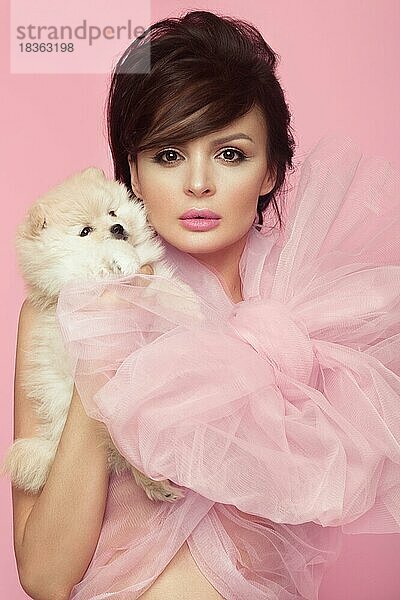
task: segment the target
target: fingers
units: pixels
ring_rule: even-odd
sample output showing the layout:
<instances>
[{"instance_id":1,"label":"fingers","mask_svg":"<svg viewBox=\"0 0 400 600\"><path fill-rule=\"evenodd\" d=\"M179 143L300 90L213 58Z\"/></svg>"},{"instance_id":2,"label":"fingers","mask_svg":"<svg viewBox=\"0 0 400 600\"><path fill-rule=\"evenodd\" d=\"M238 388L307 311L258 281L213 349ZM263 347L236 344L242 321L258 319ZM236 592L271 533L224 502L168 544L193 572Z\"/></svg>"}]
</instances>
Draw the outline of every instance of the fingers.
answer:
<instances>
[{"instance_id":1,"label":"fingers","mask_svg":"<svg viewBox=\"0 0 400 600\"><path fill-rule=\"evenodd\" d=\"M141 267L139 271L141 273L153 275L154 273L153 267L151 265L147 264Z\"/></svg>"},{"instance_id":2,"label":"fingers","mask_svg":"<svg viewBox=\"0 0 400 600\"><path fill-rule=\"evenodd\" d=\"M111 290L106 287L103 291L101 296L98 300L102 306L121 306L125 304L128 306L129 302L125 301L117 294L112 289L112 281L110 281L111 286ZM132 274L133 284L137 287L147 287L150 283L150 281L139 278L135 279L134 274ZM144 274L153 275L154 271L153 267L149 264L145 264L139 269L139 273Z\"/></svg>"}]
</instances>

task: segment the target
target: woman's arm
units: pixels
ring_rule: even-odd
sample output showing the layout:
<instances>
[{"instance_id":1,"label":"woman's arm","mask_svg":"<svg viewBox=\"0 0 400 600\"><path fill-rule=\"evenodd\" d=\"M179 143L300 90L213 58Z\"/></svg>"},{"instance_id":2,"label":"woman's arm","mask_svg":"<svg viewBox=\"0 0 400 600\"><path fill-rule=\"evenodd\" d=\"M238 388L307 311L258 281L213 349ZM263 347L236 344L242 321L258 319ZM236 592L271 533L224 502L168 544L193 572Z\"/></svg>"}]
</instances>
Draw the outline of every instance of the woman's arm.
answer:
<instances>
[{"instance_id":1,"label":"woman's arm","mask_svg":"<svg viewBox=\"0 0 400 600\"><path fill-rule=\"evenodd\" d=\"M98 540L104 513L108 487L108 477L106 450L101 441L104 430L103 424L88 417L81 404L78 394L74 391L68 415L49 477L41 493L32 495L13 487L14 546L20 582L24 590L36 600L59 600L67 599L73 586L81 580L91 560ZM18 332L15 381L14 438L35 435L36 418L31 405L31 400L25 396L21 383L26 351L38 310L25 300L21 310Z\"/></svg>"}]
</instances>

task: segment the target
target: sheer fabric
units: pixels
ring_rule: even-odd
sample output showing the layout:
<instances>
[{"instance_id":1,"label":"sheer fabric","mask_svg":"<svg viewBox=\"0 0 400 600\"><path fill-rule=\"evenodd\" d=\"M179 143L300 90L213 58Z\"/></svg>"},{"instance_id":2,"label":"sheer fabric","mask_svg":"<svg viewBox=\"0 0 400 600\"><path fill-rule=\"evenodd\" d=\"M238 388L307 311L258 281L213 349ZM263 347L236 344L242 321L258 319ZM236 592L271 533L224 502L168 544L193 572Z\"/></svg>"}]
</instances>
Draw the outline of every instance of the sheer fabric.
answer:
<instances>
[{"instance_id":1,"label":"sheer fabric","mask_svg":"<svg viewBox=\"0 0 400 600\"><path fill-rule=\"evenodd\" d=\"M281 230L266 227L250 231L239 263L244 301L233 304L218 273L164 241L167 259L178 268L176 274L193 288L193 297L167 278L141 274L112 280L69 284L61 293L57 313L83 404L88 415L105 423L117 448L129 462L154 479L168 479L185 488L185 497L174 505L150 502L128 474L111 478L105 521L91 565L70 598L78 600L97 598L136 598L150 586L185 540L201 571L225 599L316 599L324 569L337 557L342 533L387 533L400 531L400 239L400 176L386 159L365 156L350 138L324 137L305 160Z\"/></svg>"}]
</instances>

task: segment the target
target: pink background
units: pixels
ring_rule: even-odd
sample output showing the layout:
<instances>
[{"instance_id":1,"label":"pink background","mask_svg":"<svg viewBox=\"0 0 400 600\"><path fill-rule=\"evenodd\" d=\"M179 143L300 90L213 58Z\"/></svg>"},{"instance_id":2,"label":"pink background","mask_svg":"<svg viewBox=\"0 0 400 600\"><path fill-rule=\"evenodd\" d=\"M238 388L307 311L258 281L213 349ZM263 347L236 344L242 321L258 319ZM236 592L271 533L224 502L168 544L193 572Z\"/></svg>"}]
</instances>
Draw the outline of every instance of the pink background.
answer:
<instances>
[{"instance_id":1,"label":"pink background","mask_svg":"<svg viewBox=\"0 0 400 600\"><path fill-rule=\"evenodd\" d=\"M298 162L324 133L335 131L350 135L367 153L385 156L400 170L400 120L399 49L400 3L396 0L339 0L322 2L318 0L250 0L190 3L176 0L156 0L151 3L151 22L167 16L177 16L188 9L201 8L247 19L259 28L272 48L282 56L279 73L293 117L293 124L299 146L296 156ZM0 72L2 96L1 124L2 212L4 225L1 236L2 302L2 390L0 455L12 440L13 408L13 373L17 320L24 293L22 281L17 271L14 254L14 231L26 208L36 197L73 172L90 165L97 165L112 175L111 164L106 141L103 111L108 76L98 75L10 75L8 38L9 9L5 1L0 1ZM379 535L345 536L342 555L325 577L321 587L320 600L398 600L400 596L400 571L398 567L400 535ZM13 551L10 483L4 477L0 482L1 515L0 520L0 597L15 600L27 598L19 584Z\"/></svg>"}]
</instances>

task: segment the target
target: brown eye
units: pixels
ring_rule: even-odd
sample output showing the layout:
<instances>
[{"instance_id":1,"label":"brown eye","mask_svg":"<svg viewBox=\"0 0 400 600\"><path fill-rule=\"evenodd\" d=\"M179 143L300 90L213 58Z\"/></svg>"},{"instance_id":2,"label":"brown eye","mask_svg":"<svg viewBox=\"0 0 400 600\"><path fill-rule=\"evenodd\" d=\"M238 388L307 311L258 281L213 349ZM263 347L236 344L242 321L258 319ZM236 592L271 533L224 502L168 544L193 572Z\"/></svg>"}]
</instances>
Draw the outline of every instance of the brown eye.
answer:
<instances>
[{"instance_id":1,"label":"brown eye","mask_svg":"<svg viewBox=\"0 0 400 600\"><path fill-rule=\"evenodd\" d=\"M116 215L115 211L111 210L108 214L111 216L116 217Z\"/></svg>"},{"instance_id":2,"label":"brown eye","mask_svg":"<svg viewBox=\"0 0 400 600\"><path fill-rule=\"evenodd\" d=\"M84 237L88 235L89 235L89 233L93 231L93 228L89 226L88 226L84 228L83 228L79 234L80 237Z\"/></svg>"}]
</instances>

